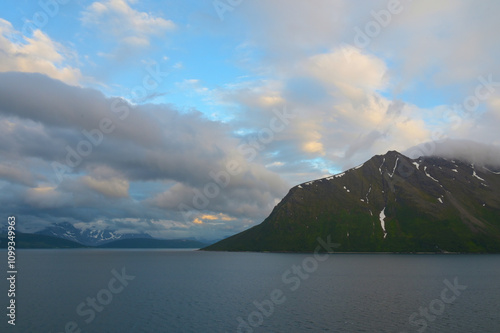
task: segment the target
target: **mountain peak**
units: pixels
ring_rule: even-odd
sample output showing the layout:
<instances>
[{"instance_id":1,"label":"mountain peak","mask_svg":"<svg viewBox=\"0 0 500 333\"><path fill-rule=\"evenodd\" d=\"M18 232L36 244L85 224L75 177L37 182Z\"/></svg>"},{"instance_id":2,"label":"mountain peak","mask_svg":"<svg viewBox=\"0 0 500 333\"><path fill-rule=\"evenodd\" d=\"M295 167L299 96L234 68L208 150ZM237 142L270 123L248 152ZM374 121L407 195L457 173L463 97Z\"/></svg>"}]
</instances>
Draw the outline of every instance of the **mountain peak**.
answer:
<instances>
[{"instance_id":1,"label":"mountain peak","mask_svg":"<svg viewBox=\"0 0 500 333\"><path fill-rule=\"evenodd\" d=\"M398 155L402 155L402 154L395 150L390 150L384 155L387 156Z\"/></svg>"}]
</instances>

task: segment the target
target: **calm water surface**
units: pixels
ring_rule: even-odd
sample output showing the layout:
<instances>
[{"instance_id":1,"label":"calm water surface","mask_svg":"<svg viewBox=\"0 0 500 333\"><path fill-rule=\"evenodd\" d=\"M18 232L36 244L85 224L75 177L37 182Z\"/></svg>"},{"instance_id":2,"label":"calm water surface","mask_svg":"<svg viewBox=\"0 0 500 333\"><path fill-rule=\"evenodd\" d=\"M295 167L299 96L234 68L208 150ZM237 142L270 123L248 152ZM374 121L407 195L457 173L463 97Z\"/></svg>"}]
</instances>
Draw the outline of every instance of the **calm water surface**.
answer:
<instances>
[{"instance_id":1,"label":"calm water surface","mask_svg":"<svg viewBox=\"0 0 500 333\"><path fill-rule=\"evenodd\" d=\"M479 332L500 332L500 255L443 255L337 254L320 257L304 254L234 253L152 250L17 250L18 269L16 298L17 306L16 327L8 326L6 314L8 284L5 278L0 282L3 312L0 332L90 332L94 333L115 332L304 332ZM6 252L2 250L0 257L6 268Z\"/></svg>"}]
</instances>

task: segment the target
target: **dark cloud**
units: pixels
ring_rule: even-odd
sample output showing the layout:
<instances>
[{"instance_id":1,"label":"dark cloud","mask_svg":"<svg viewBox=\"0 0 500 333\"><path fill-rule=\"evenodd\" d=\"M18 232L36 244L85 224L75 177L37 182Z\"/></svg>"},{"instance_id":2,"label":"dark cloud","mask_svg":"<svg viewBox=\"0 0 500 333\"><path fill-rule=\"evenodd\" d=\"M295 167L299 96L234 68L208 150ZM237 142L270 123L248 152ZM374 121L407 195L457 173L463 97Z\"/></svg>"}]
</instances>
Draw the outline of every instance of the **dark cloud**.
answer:
<instances>
[{"instance_id":1,"label":"dark cloud","mask_svg":"<svg viewBox=\"0 0 500 333\"><path fill-rule=\"evenodd\" d=\"M248 162L238 150L239 141L231 133L235 130L230 125L208 120L199 112L182 113L167 105L132 105L121 99L107 98L98 91L70 86L42 75L10 72L0 74L0 157L0 179L4 179L3 190L11 190L11 195L0 197L2 207L9 207L10 213L25 216L37 216L37 221L68 221L103 224L114 228L122 220L128 219L147 231L147 226L155 225L157 230L165 232L175 225L180 229L201 228L184 219L179 206L181 202L190 207L190 216L207 212L225 213L236 218L241 222L228 221L221 229L240 228L250 220L257 222L268 214L277 200L285 194L288 186L279 176L257 164ZM224 172L231 161L239 166L239 172L231 176L229 184L219 187L220 194L210 199L208 204L200 208L193 205L193 197L209 184L216 184L212 175ZM140 193L129 194L131 183L142 183L145 190L149 183L155 190L138 201L133 197L141 197ZM164 222L154 225L146 221L170 221L170 228ZM164 193L158 193L158 183L164 183Z\"/></svg>"},{"instance_id":2,"label":"dark cloud","mask_svg":"<svg viewBox=\"0 0 500 333\"><path fill-rule=\"evenodd\" d=\"M32 187L36 186L36 177L33 175L26 169L22 166L17 166L9 164L0 164L0 179L16 184L19 184Z\"/></svg>"}]
</instances>

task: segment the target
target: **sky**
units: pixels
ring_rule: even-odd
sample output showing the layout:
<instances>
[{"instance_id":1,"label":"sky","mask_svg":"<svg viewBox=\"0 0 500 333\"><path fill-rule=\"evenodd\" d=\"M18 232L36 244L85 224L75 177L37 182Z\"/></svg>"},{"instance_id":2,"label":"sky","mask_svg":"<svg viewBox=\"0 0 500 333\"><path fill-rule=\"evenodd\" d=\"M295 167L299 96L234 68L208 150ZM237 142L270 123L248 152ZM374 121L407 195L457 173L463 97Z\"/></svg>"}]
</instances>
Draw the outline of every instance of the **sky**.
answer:
<instances>
[{"instance_id":1,"label":"sky","mask_svg":"<svg viewBox=\"0 0 500 333\"><path fill-rule=\"evenodd\" d=\"M57 222L69 222L80 228L110 229L120 232L144 232L159 238L179 238L220 239L262 222L293 185L340 172L390 150L409 151L413 155L433 155L435 145L413 147L426 142L437 143L449 140L471 140L495 149L500 146L500 44L498 40L500 4L497 0L471 1L391 0L387 1L309 0L101 0L24 0L0 2L0 203L3 219L16 214L20 231L34 232Z\"/></svg>"}]
</instances>

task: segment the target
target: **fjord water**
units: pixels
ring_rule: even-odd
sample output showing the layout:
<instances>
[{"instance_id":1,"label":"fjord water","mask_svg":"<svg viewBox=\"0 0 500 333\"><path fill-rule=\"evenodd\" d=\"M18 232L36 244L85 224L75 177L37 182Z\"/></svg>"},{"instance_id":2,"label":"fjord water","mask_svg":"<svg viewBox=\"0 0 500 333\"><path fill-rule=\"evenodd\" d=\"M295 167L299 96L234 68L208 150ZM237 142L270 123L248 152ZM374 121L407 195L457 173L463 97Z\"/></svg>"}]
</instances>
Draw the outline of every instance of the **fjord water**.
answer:
<instances>
[{"instance_id":1,"label":"fjord water","mask_svg":"<svg viewBox=\"0 0 500 333\"><path fill-rule=\"evenodd\" d=\"M149 250L110 250L78 249L74 250L17 250L18 275L16 297L16 327L6 324L6 300L4 302L0 332L79 332L70 322L74 322L82 332L316 332L500 332L500 255L408 255L386 254L335 254L319 257L306 254L251 253ZM4 301L8 288L5 278L0 286ZM95 308L85 302L89 299L96 298ZM453 291L448 287L458 283L459 288ZM7 262L6 251L0 256ZM80 315L76 311L80 304Z\"/></svg>"}]
</instances>

